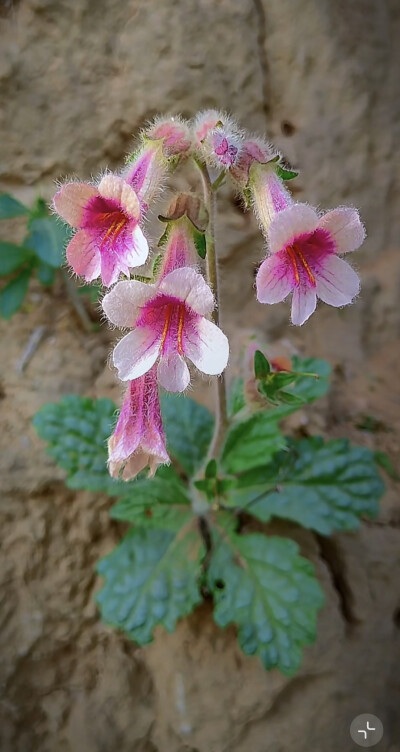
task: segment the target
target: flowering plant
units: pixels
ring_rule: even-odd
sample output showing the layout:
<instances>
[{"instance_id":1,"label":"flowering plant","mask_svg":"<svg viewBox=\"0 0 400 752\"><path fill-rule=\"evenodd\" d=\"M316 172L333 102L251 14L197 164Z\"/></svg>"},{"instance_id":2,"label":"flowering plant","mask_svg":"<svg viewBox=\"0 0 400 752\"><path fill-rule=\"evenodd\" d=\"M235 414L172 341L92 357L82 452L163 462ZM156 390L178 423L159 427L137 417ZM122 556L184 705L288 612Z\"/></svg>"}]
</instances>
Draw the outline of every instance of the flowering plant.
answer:
<instances>
[{"instance_id":1,"label":"flowering plant","mask_svg":"<svg viewBox=\"0 0 400 752\"><path fill-rule=\"evenodd\" d=\"M316 309L317 297L336 308L351 303L359 292L359 276L340 255L358 249L366 235L357 210L343 207L321 214L306 204L294 202L285 184L297 174L287 168L275 148L261 139L250 137L223 113L212 110L200 113L191 124L175 118L158 119L140 134L137 147L119 174L106 173L95 183L68 182L60 187L54 199L54 209L75 231L65 253L74 272L89 281L100 278L106 290L101 307L110 324L125 332L113 350L113 363L126 390L117 422L113 402L70 396L42 408L33 421L38 432L49 444L49 451L67 473L67 485L119 497L111 512L112 518L132 525L122 543L99 563L98 571L105 581L97 597L103 618L142 645L151 640L157 623L170 630L204 598L213 598L215 621L222 627L235 622L242 651L259 656L265 666L291 675L299 668L303 645L313 642L323 597L312 563L302 556L294 540L270 533L269 522L280 518L312 530L319 540L333 532L356 529L362 517L376 515L383 486L376 466L380 458L367 449L350 446L346 440L325 441L319 437L287 438L281 431L282 420L327 392L330 368L324 361L296 356L268 358L264 348L254 341L247 354L243 377L232 381L227 391L224 374L229 358L229 341L220 326L218 271L214 232L214 215L218 187L230 180L246 207L254 209L266 241L266 255L255 276L258 302L272 305L292 296L291 321L302 326ZM149 211L161 195L169 174L184 164L196 167L198 178L191 193L175 192L159 218L166 224L149 272L136 273L151 254L146 226ZM190 384L192 367L216 380L216 415L182 394Z\"/></svg>"}]
</instances>

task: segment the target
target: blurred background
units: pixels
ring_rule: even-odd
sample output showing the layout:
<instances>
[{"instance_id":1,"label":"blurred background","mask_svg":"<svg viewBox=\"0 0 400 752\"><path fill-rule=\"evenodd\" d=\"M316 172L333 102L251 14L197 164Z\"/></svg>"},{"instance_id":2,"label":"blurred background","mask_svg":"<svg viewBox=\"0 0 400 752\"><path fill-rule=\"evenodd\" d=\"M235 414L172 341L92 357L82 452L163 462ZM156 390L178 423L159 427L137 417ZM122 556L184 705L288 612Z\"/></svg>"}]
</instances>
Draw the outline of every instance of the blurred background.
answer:
<instances>
[{"instance_id":1,"label":"blurred background","mask_svg":"<svg viewBox=\"0 0 400 752\"><path fill-rule=\"evenodd\" d=\"M343 203L359 207L369 236L355 260L362 278L362 293L356 304L341 311L323 305L300 331L289 325L289 306L260 307L254 297L254 274L264 249L256 223L227 192L222 194L217 232L222 285L222 321L234 348L231 373L236 369L239 351L253 330L275 349L326 358L334 368L332 393L311 412L298 413L290 431L348 437L358 444L388 452L394 467L399 467L400 283L399 249L400 6L396 0L22 0L0 0L0 189L29 204L39 197L51 199L55 180L75 175L87 180L106 167L119 168L130 145L133 133L158 112L192 117L200 108L213 107L229 110L248 130L269 136L300 175L292 184L295 197L327 209ZM379 521L366 523L358 533L338 535L322 548L311 534L286 527L315 563L326 594L317 644L307 650L300 674L290 681L240 654L234 629L221 632L214 626L208 606L202 606L170 636L160 630L153 644L141 650L100 623L92 596L98 587L94 563L120 539L120 528L108 519L109 500L94 494L68 491L29 423L40 405L69 392L120 399L120 389L107 362L112 333L86 330L62 280L47 288L32 279L22 309L8 321L1 321L0 402L1 544L0 559L0 752L257 752L348 752L356 748L349 736L350 721L360 713L372 712L381 718L386 729L378 750L399 752L400 738L400 524L399 485L390 478ZM1 222L2 238L20 243L24 228L20 220ZM198 383L193 395L211 406L211 390L205 381Z\"/></svg>"}]
</instances>

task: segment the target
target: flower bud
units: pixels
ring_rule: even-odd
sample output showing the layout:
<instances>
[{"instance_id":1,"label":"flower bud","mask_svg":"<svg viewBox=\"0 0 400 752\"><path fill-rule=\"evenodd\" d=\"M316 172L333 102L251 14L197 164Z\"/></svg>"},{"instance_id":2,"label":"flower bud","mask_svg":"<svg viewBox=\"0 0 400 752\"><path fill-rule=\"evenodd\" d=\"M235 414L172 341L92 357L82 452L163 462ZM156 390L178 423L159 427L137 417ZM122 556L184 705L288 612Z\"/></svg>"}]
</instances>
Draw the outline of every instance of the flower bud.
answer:
<instances>
[{"instance_id":1,"label":"flower bud","mask_svg":"<svg viewBox=\"0 0 400 752\"><path fill-rule=\"evenodd\" d=\"M200 155L209 165L216 168L229 169L235 164L243 139L243 137L237 125L229 116L216 110L209 110L199 113L194 124L194 130L195 144Z\"/></svg>"},{"instance_id":2,"label":"flower bud","mask_svg":"<svg viewBox=\"0 0 400 752\"><path fill-rule=\"evenodd\" d=\"M141 144L138 149L128 160L128 166L124 176L125 180L134 188L141 202L143 211L147 210L151 202L156 198L164 184L166 176L177 164L180 159L187 156L192 146L192 141L189 127L181 118L158 118L141 133Z\"/></svg>"},{"instance_id":3,"label":"flower bud","mask_svg":"<svg viewBox=\"0 0 400 752\"><path fill-rule=\"evenodd\" d=\"M164 216L158 218L167 223L167 228L164 234L165 241L164 246L165 250L160 273L160 279L177 268L194 266L197 261L197 251L196 240L203 239L208 223L208 212L200 198L192 194L178 193L173 198Z\"/></svg>"}]
</instances>

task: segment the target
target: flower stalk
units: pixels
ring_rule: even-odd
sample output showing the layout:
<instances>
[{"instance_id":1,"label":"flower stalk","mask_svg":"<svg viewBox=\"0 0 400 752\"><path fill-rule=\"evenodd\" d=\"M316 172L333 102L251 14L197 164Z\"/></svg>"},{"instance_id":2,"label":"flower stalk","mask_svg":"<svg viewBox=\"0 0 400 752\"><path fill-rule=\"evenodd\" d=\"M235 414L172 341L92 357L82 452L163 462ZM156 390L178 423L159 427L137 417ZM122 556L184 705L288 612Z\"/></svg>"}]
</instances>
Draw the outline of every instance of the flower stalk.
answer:
<instances>
[{"instance_id":1,"label":"flower stalk","mask_svg":"<svg viewBox=\"0 0 400 752\"><path fill-rule=\"evenodd\" d=\"M212 185L206 165L196 159L195 161L201 176L205 204L209 217L209 221L206 233L206 263L207 281L213 293L216 303L215 307L211 315L213 323L219 326L220 319L219 312L219 285L217 259L215 241L215 225L216 193ZM223 445L228 424L227 403L227 395L224 371L215 381L216 415L215 429L207 460L218 457Z\"/></svg>"}]
</instances>

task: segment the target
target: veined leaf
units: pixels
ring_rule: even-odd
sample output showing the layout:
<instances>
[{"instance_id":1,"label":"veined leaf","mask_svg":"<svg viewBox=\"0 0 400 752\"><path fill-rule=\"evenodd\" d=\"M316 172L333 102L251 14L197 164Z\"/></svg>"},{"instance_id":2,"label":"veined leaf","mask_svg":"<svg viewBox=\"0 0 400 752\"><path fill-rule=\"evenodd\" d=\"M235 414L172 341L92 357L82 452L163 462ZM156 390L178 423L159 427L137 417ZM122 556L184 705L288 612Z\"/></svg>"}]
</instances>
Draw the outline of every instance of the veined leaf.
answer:
<instances>
[{"instance_id":1,"label":"veined leaf","mask_svg":"<svg viewBox=\"0 0 400 752\"><path fill-rule=\"evenodd\" d=\"M174 394L166 393L161 396L161 406L167 441L167 449L170 455L177 460L182 469L190 476L194 474L205 458L212 438L214 419L207 409L190 398Z\"/></svg>"},{"instance_id":2,"label":"veined leaf","mask_svg":"<svg viewBox=\"0 0 400 752\"><path fill-rule=\"evenodd\" d=\"M266 537L261 534L238 535L227 529L223 531L214 530L214 548L208 573L208 582L214 598L214 619L221 628L233 623L237 624L239 644L246 655L258 655L266 669L278 668L285 675L293 675L300 666L303 646L315 641L317 613L323 603L323 594L315 577L313 565L298 554L298 545L292 540L276 537Z\"/></svg>"},{"instance_id":3,"label":"veined leaf","mask_svg":"<svg viewBox=\"0 0 400 752\"><path fill-rule=\"evenodd\" d=\"M186 488L172 469L165 478L158 476L151 479L138 479L131 487L128 494L124 495L111 510L110 514L112 518L132 523L139 526L148 527L155 527L177 531L193 518L189 499L187 495Z\"/></svg>"},{"instance_id":4,"label":"veined leaf","mask_svg":"<svg viewBox=\"0 0 400 752\"><path fill-rule=\"evenodd\" d=\"M226 472L234 474L269 462L275 452L283 448L285 444L285 440L279 430L276 418L273 410L265 410L254 414L244 420L232 423L228 431L222 453L221 463Z\"/></svg>"},{"instance_id":5,"label":"veined leaf","mask_svg":"<svg viewBox=\"0 0 400 752\"><path fill-rule=\"evenodd\" d=\"M133 640L142 645L152 641L154 628L160 624L168 631L174 631L177 620L190 613L197 604L202 600L198 585L201 561L205 553L203 544L194 519L177 533L167 530L143 528L134 528L114 551L99 562L97 571L105 578L105 584L96 597L104 621L122 630Z\"/></svg>"},{"instance_id":6,"label":"veined leaf","mask_svg":"<svg viewBox=\"0 0 400 752\"><path fill-rule=\"evenodd\" d=\"M241 475L236 488L231 491L229 497L230 504L245 510L265 523L273 517L288 519L325 536L340 530L351 530L359 528L361 516L374 517L378 511L378 503L384 488L371 451L364 448L351 446L347 440L343 439L326 442L318 436L297 441L291 439L288 451L279 453L269 465L257 468Z\"/></svg>"}]
</instances>

